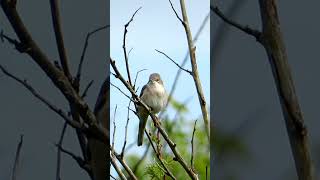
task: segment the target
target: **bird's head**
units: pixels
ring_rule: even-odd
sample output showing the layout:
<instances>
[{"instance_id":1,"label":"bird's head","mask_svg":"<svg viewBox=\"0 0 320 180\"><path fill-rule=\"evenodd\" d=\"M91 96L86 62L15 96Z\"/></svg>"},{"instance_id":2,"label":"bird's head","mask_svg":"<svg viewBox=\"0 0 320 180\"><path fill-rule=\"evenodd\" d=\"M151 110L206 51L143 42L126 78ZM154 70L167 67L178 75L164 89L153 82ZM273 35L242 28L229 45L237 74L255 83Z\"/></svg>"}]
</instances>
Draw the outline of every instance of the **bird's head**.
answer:
<instances>
[{"instance_id":1,"label":"bird's head","mask_svg":"<svg viewBox=\"0 0 320 180\"><path fill-rule=\"evenodd\" d=\"M163 85L163 82L160 76L160 74L156 73L152 73L149 77L149 83L155 84L153 83L158 83L162 85Z\"/></svg>"}]
</instances>

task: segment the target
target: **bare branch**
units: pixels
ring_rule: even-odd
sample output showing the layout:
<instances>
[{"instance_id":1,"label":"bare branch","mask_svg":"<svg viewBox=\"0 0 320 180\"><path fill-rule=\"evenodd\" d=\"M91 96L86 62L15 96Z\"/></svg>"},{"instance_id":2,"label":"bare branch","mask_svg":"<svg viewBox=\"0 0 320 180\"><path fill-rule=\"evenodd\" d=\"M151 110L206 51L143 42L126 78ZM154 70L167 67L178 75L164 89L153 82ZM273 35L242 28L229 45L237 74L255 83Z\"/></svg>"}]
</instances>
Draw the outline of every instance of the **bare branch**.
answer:
<instances>
[{"instance_id":1,"label":"bare branch","mask_svg":"<svg viewBox=\"0 0 320 180\"><path fill-rule=\"evenodd\" d=\"M82 95L81 96L81 97L83 100L86 96L89 89L92 85L94 81L95 80L91 80L87 86L86 87Z\"/></svg>"},{"instance_id":2,"label":"bare branch","mask_svg":"<svg viewBox=\"0 0 320 180\"><path fill-rule=\"evenodd\" d=\"M244 26L228 18L221 12L217 6L210 6L210 9L225 22L234 27L250 35L255 37L258 42L262 42L261 39L262 38L261 34L262 33L257 30L253 29L248 26Z\"/></svg>"},{"instance_id":3,"label":"bare branch","mask_svg":"<svg viewBox=\"0 0 320 180\"><path fill-rule=\"evenodd\" d=\"M86 37L82 52L80 59L80 61L78 67L76 78L76 80L75 80L78 85L80 82L82 70L83 63L85 58L85 56L89 42L90 37L97 33L98 32L106 29L110 27L109 25L105 25L105 26L100 27L88 33Z\"/></svg>"},{"instance_id":4,"label":"bare branch","mask_svg":"<svg viewBox=\"0 0 320 180\"><path fill-rule=\"evenodd\" d=\"M63 148L60 144L56 144L56 146L59 150L60 148L60 151L68 155L73 159L76 161L79 166L80 167L89 173L88 174L92 173L91 172L91 168L87 162L85 161L80 157L76 155L70 151Z\"/></svg>"},{"instance_id":5,"label":"bare branch","mask_svg":"<svg viewBox=\"0 0 320 180\"><path fill-rule=\"evenodd\" d=\"M194 171L194 166L193 162L194 156L194 137L196 129L196 127L197 119L194 124L194 127L192 135L191 144L191 161L190 159L191 165L191 167Z\"/></svg>"},{"instance_id":6,"label":"bare branch","mask_svg":"<svg viewBox=\"0 0 320 180\"><path fill-rule=\"evenodd\" d=\"M184 22L179 16L172 3L171 0L169 0L169 4L170 2L171 7L175 14L178 19L183 25L184 27Z\"/></svg>"},{"instance_id":7,"label":"bare branch","mask_svg":"<svg viewBox=\"0 0 320 180\"><path fill-rule=\"evenodd\" d=\"M169 94L168 99L166 106L167 107L174 93L177 86L180 75L181 75L182 69L179 68L175 76L175 77L171 90ZM193 40L194 43L196 43L198 39L198 38L202 32L209 19L210 15L210 13L209 12L202 22L201 25L197 31L197 32ZM188 58L190 57L189 55L189 51L187 51L185 55L184 59L180 66L183 67L184 67L187 62ZM161 118L164 112L164 111L162 111L159 116Z\"/></svg>"},{"instance_id":8,"label":"bare branch","mask_svg":"<svg viewBox=\"0 0 320 180\"><path fill-rule=\"evenodd\" d=\"M124 168L132 180L138 180L136 176L134 174L131 169L125 161L121 156L121 155L117 153L114 149L111 149L112 156L113 154L118 160Z\"/></svg>"},{"instance_id":9,"label":"bare branch","mask_svg":"<svg viewBox=\"0 0 320 180\"><path fill-rule=\"evenodd\" d=\"M125 25L124 33L123 38L123 51L125 59L126 67L128 78L129 84L132 85L131 77L129 67L128 59L128 55L126 49L126 36L128 31L127 28L133 20L134 17L137 13L142 7L140 7L140 8L136 10L134 14L133 14L131 18Z\"/></svg>"},{"instance_id":10,"label":"bare branch","mask_svg":"<svg viewBox=\"0 0 320 180\"><path fill-rule=\"evenodd\" d=\"M1 42L5 42L3 41L6 40L11 44L16 46L20 43L18 41L4 34L3 30L1 30L1 32L0 36Z\"/></svg>"},{"instance_id":11,"label":"bare branch","mask_svg":"<svg viewBox=\"0 0 320 180\"><path fill-rule=\"evenodd\" d=\"M117 86L110 82L111 86L112 86L119 90L122 94L126 96L127 98L132 99L131 97L126 94Z\"/></svg>"},{"instance_id":12,"label":"bare branch","mask_svg":"<svg viewBox=\"0 0 320 180\"><path fill-rule=\"evenodd\" d=\"M143 102L140 99L135 92L131 85L123 78L115 64L115 61L110 58L110 63L112 67L115 72L115 77L119 79L126 87L130 92L131 93L133 98L137 104L141 105L142 107L146 109L151 118L152 119L155 126L159 131L164 138L167 143L175 156L175 160L179 162L184 169L192 179L198 179L198 176L192 171L190 169L185 161L182 157L177 148L176 149L176 144L170 139L168 135L165 131L161 126L159 120L155 115L151 113L150 108Z\"/></svg>"},{"instance_id":13,"label":"bare branch","mask_svg":"<svg viewBox=\"0 0 320 180\"><path fill-rule=\"evenodd\" d=\"M17 51L21 53L24 53L30 50L30 48L26 46L22 43L13 38L9 37L10 36L5 35L3 31L1 31L0 38L3 43L5 39L6 40L11 44L14 45Z\"/></svg>"},{"instance_id":14,"label":"bare branch","mask_svg":"<svg viewBox=\"0 0 320 180\"><path fill-rule=\"evenodd\" d=\"M128 57L129 57L133 49L134 48L131 48L128 53Z\"/></svg>"},{"instance_id":15,"label":"bare branch","mask_svg":"<svg viewBox=\"0 0 320 180\"><path fill-rule=\"evenodd\" d=\"M68 117L68 115L47 100L38 93L32 86L28 84L26 80L22 80L9 72L0 64L0 68L4 74L8 76L16 81L22 85L26 88L37 98L46 105L52 110L62 117L68 124L75 128L82 130L84 130L84 127L79 123L74 121Z\"/></svg>"},{"instance_id":16,"label":"bare branch","mask_svg":"<svg viewBox=\"0 0 320 180\"><path fill-rule=\"evenodd\" d=\"M129 103L127 109L127 119L125 127L125 136L123 145L121 153L121 156L123 159L124 155L125 149L127 141L127 133L129 120L130 108L131 100L129 100Z\"/></svg>"},{"instance_id":17,"label":"bare branch","mask_svg":"<svg viewBox=\"0 0 320 180\"><path fill-rule=\"evenodd\" d=\"M58 148L57 155L57 161L56 176L56 180L61 180L60 174L61 164L61 150L62 149ZM58 146L62 146L63 141L67 126L67 125L66 121L63 126L62 130L58 144L60 145Z\"/></svg>"},{"instance_id":18,"label":"bare branch","mask_svg":"<svg viewBox=\"0 0 320 180\"><path fill-rule=\"evenodd\" d=\"M121 180L127 180L127 179L123 173L120 168L117 164L115 158L113 154L110 155L111 159L111 163L114 168L118 174Z\"/></svg>"},{"instance_id":19,"label":"bare branch","mask_svg":"<svg viewBox=\"0 0 320 180\"><path fill-rule=\"evenodd\" d=\"M183 18L184 25L184 29L187 37L188 43L189 52L190 56L191 64L193 74L192 78L193 77L197 92L200 105L204 122L207 135L209 140L210 140L210 133L209 118L209 114L207 108L206 102L203 91L198 71L198 69L195 51L196 51L196 46L195 48L191 32L189 25L186 9L184 0L180 0L180 4Z\"/></svg>"},{"instance_id":20,"label":"bare branch","mask_svg":"<svg viewBox=\"0 0 320 180\"><path fill-rule=\"evenodd\" d=\"M64 46L64 42L62 32L61 22L60 15L58 7L59 7L59 3L58 0L50 0L51 12L52 16L52 20L55 33L56 41L59 54L60 60L64 73L70 81L72 80L72 76L70 72L67 57L66 50Z\"/></svg>"},{"instance_id":21,"label":"bare branch","mask_svg":"<svg viewBox=\"0 0 320 180\"><path fill-rule=\"evenodd\" d=\"M141 69L143 70L139 70L136 74L133 86L135 90L136 85L136 81L140 72L147 70L148 69Z\"/></svg>"},{"instance_id":22,"label":"bare branch","mask_svg":"<svg viewBox=\"0 0 320 180\"><path fill-rule=\"evenodd\" d=\"M115 180L117 179L111 175L110 174L110 178L111 178Z\"/></svg>"},{"instance_id":23,"label":"bare branch","mask_svg":"<svg viewBox=\"0 0 320 180\"><path fill-rule=\"evenodd\" d=\"M20 156L23 142L23 135L20 135L20 139L19 143L17 147L15 158L13 169L12 176L12 180L16 180L17 178L17 172L20 160Z\"/></svg>"},{"instance_id":24,"label":"bare branch","mask_svg":"<svg viewBox=\"0 0 320 180\"><path fill-rule=\"evenodd\" d=\"M159 50L155 49L157 52L162 54L166 57L171 61L182 70L188 73L192 76L193 76L193 73L191 71L184 68L177 63L165 53Z\"/></svg>"},{"instance_id":25,"label":"bare branch","mask_svg":"<svg viewBox=\"0 0 320 180\"><path fill-rule=\"evenodd\" d=\"M113 135L112 144L111 148L113 152L114 150L114 142L115 138L116 126L115 121L116 117L117 105L116 106L114 112L113 124L114 126Z\"/></svg>"}]
</instances>

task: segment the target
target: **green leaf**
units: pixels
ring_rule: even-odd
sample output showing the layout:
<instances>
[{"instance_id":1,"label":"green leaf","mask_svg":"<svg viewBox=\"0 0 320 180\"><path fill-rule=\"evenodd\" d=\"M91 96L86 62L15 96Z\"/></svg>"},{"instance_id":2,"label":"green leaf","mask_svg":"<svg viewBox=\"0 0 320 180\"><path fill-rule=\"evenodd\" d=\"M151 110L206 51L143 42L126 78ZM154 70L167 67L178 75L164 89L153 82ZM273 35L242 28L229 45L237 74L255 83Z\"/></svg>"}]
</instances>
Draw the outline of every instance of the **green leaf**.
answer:
<instances>
[{"instance_id":1,"label":"green leaf","mask_svg":"<svg viewBox=\"0 0 320 180\"><path fill-rule=\"evenodd\" d=\"M188 110L186 106L182 103L179 102L172 97L171 96L170 103L174 109L181 113L188 112Z\"/></svg>"}]
</instances>

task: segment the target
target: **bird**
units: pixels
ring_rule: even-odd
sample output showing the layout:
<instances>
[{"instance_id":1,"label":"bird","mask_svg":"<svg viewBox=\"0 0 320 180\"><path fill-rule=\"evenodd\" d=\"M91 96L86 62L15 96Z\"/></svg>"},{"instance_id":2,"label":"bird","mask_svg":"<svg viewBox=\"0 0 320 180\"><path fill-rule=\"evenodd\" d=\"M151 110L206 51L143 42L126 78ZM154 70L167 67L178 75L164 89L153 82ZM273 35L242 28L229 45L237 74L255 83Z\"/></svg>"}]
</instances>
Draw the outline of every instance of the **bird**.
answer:
<instances>
[{"instance_id":1,"label":"bird","mask_svg":"<svg viewBox=\"0 0 320 180\"><path fill-rule=\"evenodd\" d=\"M168 96L165 89L164 84L160 76L161 75L157 73L154 73L150 74L148 83L144 85L142 89L141 90L140 96L140 100L147 105L150 109L152 114L156 114L163 110L167 104ZM139 119L139 125L138 138L137 145L140 146L142 145L144 132L149 114L147 110L142 106L138 104L137 109L137 115Z\"/></svg>"}]
</instances>

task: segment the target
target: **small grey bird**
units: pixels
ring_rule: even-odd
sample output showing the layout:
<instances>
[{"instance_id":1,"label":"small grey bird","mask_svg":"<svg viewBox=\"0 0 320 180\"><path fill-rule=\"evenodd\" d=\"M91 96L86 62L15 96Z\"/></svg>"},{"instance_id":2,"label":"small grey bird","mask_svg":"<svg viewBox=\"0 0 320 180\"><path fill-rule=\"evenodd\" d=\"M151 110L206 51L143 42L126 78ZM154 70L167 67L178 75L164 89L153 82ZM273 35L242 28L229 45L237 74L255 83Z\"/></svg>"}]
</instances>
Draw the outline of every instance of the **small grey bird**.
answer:
<instances>
[{"instance_id":1,"label":"small grey bird","mask_svg":"<svg viewBox=\"0 0 320 180\"><path fill-rule=\"evenodd\" d=\"M140 94L140 98L151 110L153 114L157 114L159 112L163 110L166 105L168 97L162 81L160 76L158 73L154 73L150 75L148 83L145 85L143 87ZM144 129L145 129L149 113L145 109L145 108L141 106L137 106L137 114L140 120L139 123L138 142L138 146L141 146L143 142Z\"/></svg>"}]
</instances>

